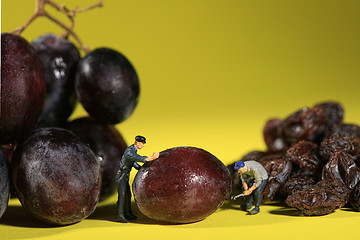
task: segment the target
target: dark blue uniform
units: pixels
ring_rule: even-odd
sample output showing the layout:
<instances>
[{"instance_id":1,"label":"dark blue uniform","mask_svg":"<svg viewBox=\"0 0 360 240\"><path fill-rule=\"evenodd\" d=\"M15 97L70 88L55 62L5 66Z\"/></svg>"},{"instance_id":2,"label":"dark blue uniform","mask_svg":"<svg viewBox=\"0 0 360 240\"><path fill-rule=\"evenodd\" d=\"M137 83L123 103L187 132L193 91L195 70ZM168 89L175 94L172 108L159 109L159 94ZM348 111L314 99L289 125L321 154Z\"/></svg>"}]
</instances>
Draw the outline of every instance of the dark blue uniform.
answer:
<instances>
[{"instance_id":1,"label":"dark blue uniform","mask_svg":"<svg viewBox=\"0 0 360 240\"><path fill-rule=\"evenodd\" d=\"M116 181L118 188L117 214L118 219L123 218L132 219L137 218L132 214L131 207L131 194L129 182L129 178L132 167L139 169L139 165L138 162L146 163L146 156L141 156L137 154L137 150L134 144L126 149L122 157L116 177Z\"/></svg>"}]
</instances>

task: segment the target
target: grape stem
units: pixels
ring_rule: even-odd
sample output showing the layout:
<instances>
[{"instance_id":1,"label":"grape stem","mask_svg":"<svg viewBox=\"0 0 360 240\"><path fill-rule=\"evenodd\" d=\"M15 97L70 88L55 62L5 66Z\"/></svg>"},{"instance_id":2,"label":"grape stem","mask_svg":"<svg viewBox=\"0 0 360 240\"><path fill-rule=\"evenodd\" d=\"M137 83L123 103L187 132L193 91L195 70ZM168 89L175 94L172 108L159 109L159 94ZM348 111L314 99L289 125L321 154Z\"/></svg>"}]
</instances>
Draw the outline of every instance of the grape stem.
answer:
<instances>
[{"instance_id":1,"label":"grape stem","mask_svg":"<svg viewBox=\"0 0 360 240\"><path fill-rule=\"evenodd\" d=\"M81 49L85 51L85 53L89 53L90 49L86 46L85 46L77 35L73 30L74 26L74 18L78 13L83 12L90 10L94 8L101 7L103 6L103 1L101 0L95 4L84 8L77 8L76 6L74 10L70 10L63 4L59 5L51 0L35 0L36 8L34 14L21 26L11 32L19 35L36 19L41 16L45 17L59 26L66 31L63 37L67 37L70 35L77 41ZM48 13L45 9L46 4L47 4L67 16L70 21L70 25L68 27L63 23Z\"/></svg>"}]
</instances>

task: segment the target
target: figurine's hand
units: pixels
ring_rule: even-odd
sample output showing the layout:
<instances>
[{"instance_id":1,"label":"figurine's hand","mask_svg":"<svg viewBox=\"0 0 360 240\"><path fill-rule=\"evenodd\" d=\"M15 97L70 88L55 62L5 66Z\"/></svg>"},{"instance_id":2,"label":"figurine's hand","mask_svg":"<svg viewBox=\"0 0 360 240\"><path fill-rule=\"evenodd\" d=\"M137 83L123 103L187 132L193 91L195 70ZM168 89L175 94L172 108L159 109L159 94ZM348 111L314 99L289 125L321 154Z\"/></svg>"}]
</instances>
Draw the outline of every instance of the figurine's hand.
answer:
<instances>
[{"instance_id":1,"label":"figurine's hand","mask_svg":"<svg viewBox=\"0 0 360 240\"><path fill-rule=\"evenodd\" d=\"M154 152L152 156L154 157L154 160L158 158L159 158L159 153L155 152L155 154Z\"/></svg>"},{"instance_id":2,"label":"figurine's hand","mask_svg":"<svg viewBox=\"0 0 360 240\"><path fill-rule=\"evenodd\" d=\"M158 158L159 157L159 153L153 153L151 157L146 160L148 161L152 161Z\"/></svg>"},{"instance_id":3,"label":"figurine's hand","mask_svg":"<svg viewBox=\"0 0 360 240\"><path fill-rule=\"evenodd\" d=\"M243 191L244 196L250 195L252 192L251 190L247 190Z\"/></svg>"}]
</instances>

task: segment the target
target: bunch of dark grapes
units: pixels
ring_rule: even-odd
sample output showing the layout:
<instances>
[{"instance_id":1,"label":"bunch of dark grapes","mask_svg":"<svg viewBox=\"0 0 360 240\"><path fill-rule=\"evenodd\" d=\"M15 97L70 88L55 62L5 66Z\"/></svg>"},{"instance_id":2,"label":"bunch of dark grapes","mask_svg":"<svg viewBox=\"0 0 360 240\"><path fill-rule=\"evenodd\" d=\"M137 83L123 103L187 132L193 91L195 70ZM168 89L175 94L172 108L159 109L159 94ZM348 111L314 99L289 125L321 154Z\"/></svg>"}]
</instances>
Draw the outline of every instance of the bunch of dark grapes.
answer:
<instances>
[{"instance_id":1,"label":"bunch of dark grapes","mask_svg":"<svg viewBox=\"0 0 360 240\"><path fill-rule=\"evenodd\" d=\"M14 195L18 196L25 209L44 222L57 225L71 224L82 220L93 212L98 202L114 194L116 190L115 176L121 157L127 146L126 142L114 125L125 121L133 112L137 105L140 92L139 78L131 62L122 54L116 50L105 47L86 52L85 56L81 57L80 51L86 48L81 44L79 48L67 38L48 33L37 38L30 43L20 35L22 29L16 33L1 33L1 49L0 134L1 150L0 175L1 183L0 216L5 212L8 202L11 181L14 191ZM84 118L68 121L78 101L89 114ZM71 16L69 10L60 7L50 0L38 1L43 6L48 3ZM66 28L67 33L79 40L71 28Z\"/></svg>"},{"instance_id":2,"label":"bunch of dark grapes","mask_svg":"<svg viewBox=\"0 0 360 240\"><path fill-rule=\"evenodd\" d=\"M267 151L253 151L242 157L242 161L253 160L260 162L266 169L269 177L267 185L263 193L263 201L281 200L289 206L296 208L306 215L324 215L344 206L348 203L356 210L360 211L360 126L349 123L344 123L344 109L340 103L331 101L317 104L312 107L303 107L283 119L275 118L267 121L263 130L263 135ZM233 173L233 188L241 190L242 186L238 179L237 173ZM227 167L233 172L233 163Z\"/></svg>"}]
</instances>

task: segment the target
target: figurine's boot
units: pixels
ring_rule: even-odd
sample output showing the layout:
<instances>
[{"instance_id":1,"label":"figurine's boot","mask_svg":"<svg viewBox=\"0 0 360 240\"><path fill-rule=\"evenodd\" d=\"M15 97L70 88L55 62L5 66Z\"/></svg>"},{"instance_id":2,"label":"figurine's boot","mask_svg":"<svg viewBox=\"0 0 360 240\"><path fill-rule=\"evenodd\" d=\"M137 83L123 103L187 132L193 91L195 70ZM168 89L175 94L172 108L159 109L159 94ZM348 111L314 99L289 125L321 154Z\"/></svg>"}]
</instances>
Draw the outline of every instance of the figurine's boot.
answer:
<instances>
[{"instance_id":1,"label":"figurine's boot","mask_svg":"<svg viewBox=\"0 0 360 240\"><path fill-rule=\"evenodd\" d=\"M136 217L135 215L131 213L132 214L126 214L126 219L131 220L136 220L137 219L137 215Z\"/></svg>"},{"instance_id":2,"label":"figurine's boot","mask_svg":"<svg viewBox=\"0 0 360 240\"><path fill-rule=\"evenodd\" d=\"M245 204L241 205L241 209L244 211L246 211L250 209L251 209L252 205L252 203L250 202L246 202Z\"/></svg>"},{"instance_id":3,"label":"figurine's boot","mask_svg":"<svg viewBox=\"0 0 360 240\"><path fill-rule=\"evenodd\" d=\"M129 220L133 220L137 219L137 216L132 213L131 208L130 210L128 209L125 213L126 218Z\"/></svg>"},{"instance_id":4,"label":"figurine's boot","mask_svg":"<svg viewBox=\"0 0 360 240\"><path fill-rule=\"evenodd\" d=\"M129 220L134 220L138 218L133 214L133 213L131 209L131 196L130 187L129 187L125 190L127 190L127 194L125 198L125 206L124 204L125 210L124 208L125 217Z\"/></svg>"},{"instance_id":5,"label":"figurine's boot","mask_svg":"<svg viewBox=\"0 0 360 240\"><path fill-rule=\"evenodd\" d=\"M260 208L258 207L256 207L252 209L248 214L250 215L254 215L260 212Z\"/></svg>"},{"instance_id":6,"label":"figurine's boot","mask_svg":"<svg viewBox=\"0 0 360 240\"><path fill-rule=\"evenodd\" d=\"M119 195L120 196L118 201L117 204L116 217L116 221L123 223L128 223L128 221L125 216L124 213L124 209L125 201L124 197Z\"/></svg>"},{"instance_id":7,"label":"figurine's boot","mask_svg":"<svg viewBox=\"0 0 360 240\"><path fill-rule=\"evenodd\" d=\"M128 223L128 221L125 217L124 214L117 214L116 217L116 221L119 222L124 223Z\"/></svg>"},{"instance_id":8,"label":"figurine's boot","mask_svg":"<svg viewBox=\"0 0 360 240\"><path fill-rule=\"evenodd\" d=\"M137 219L137 215L136 217L132 212L131 208L129 208L125 210L125 215L128 220L136 220Z\"/></svg>"}]
</instances>

